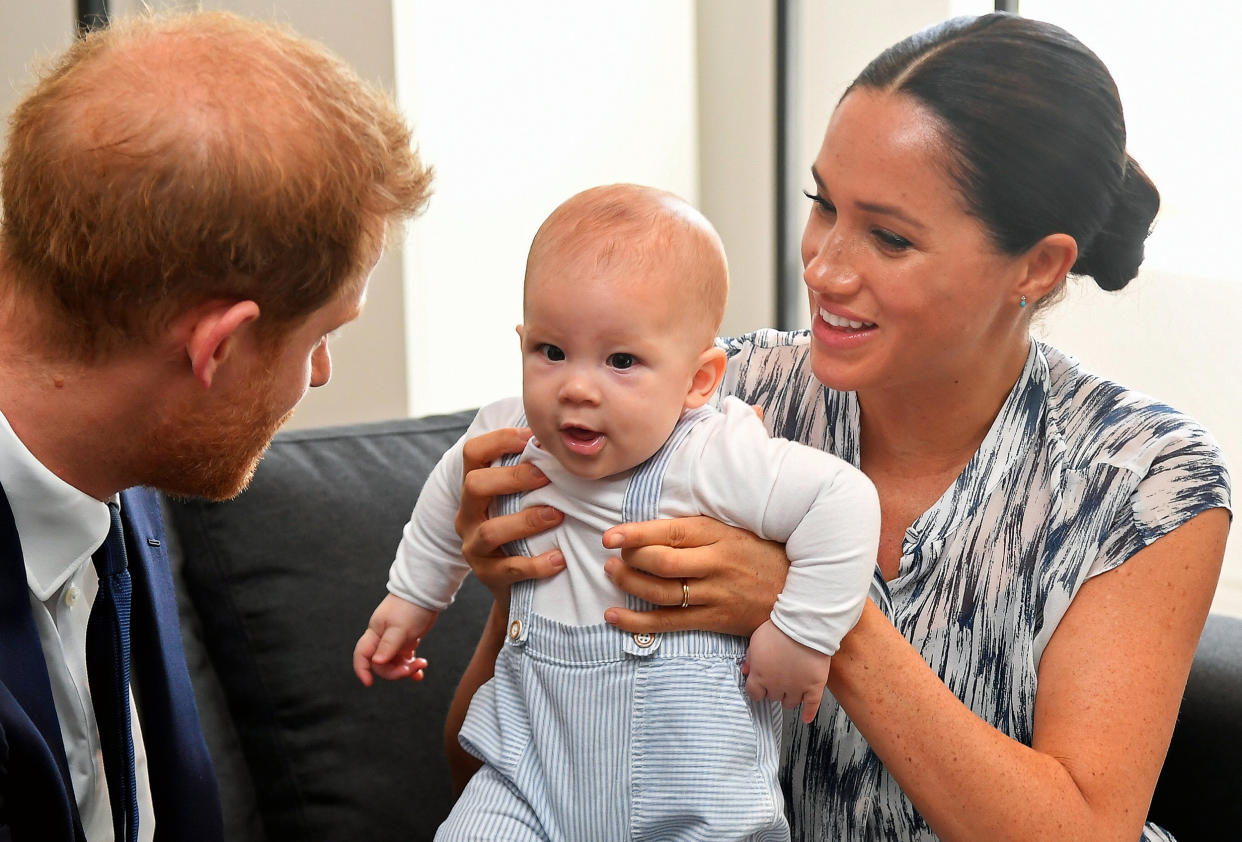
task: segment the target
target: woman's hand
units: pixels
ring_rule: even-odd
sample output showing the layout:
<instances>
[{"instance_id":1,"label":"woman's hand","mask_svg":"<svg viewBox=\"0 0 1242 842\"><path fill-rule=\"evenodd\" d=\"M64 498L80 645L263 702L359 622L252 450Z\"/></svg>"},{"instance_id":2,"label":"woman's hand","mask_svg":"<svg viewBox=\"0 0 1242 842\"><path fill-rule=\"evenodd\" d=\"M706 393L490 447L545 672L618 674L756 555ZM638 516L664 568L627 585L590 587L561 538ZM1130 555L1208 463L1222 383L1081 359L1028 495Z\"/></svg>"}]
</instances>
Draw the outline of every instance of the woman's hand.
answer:
<instances>
[{"instance_id":1,"label":"woman's hand","mask_svg":"<svg viewBox=\"0 0 1242 842\"><path fill-rule=\"evenodd\" d=\"M503 548L506 543L528 537L556 526L564 518L560 512L548 506L535 506L511 515L489 517L489 508L495 496L532 490L547 485L548 479L528 462L506 467L490 467L491 463L507 454L521 452L532 433L529 429L505 428L480 435L466 442L463 451L463 481L461 499L455 523L456 530L462 541L462 553L477 577L490 590L497 601L507 605L509 587L514 583L527 579L548 577L564 569L565 561L559 550L553 550L534 557L508 555Z\"/></svg>"},{"instance_id":2,"label":"woman's hand","mask_svg":"<svg viewBox=\"0 0 1242 842\"><path fill-rule=\"evenodd\" d=\"M560 523L564 515L549 506L535 506L511 515L489 517L489 508L495 496L533 490L548 484L545 476L527 462L508 467L490 467L493 462L507 454L521 452L532 434L529 429L507 428L486 433L466 441L463 451L463 485L455 526L462 543L462 553L477 577L493 593L494 603L482 636L456 690L445 720L445 750L454 789L458 794L481 763L461 747L457 737L475 691L493 676L494 663L504 641L511 584L522 580L547 577L564 569L565 561L558 549L534 557L510 556L502 549L506 543L535 535Z\"/></svg>"},{"instance_id":3,"label":"woman's hand","mask_svg":"<svg viewBox=\"0 0 1242 842\"><path fill-rule=\"evenodd\" d=\"M628 632L664 632L696 629L748 636L767 619L784 584L789 565L782 544L762 540L746 530L732 527L705 516L623 524L604 533L604 547L621 550L621 557L609 559L604 570L622 590L659 607L645 612L609 607L604 619Z\"/></svg>"}]
</instances>

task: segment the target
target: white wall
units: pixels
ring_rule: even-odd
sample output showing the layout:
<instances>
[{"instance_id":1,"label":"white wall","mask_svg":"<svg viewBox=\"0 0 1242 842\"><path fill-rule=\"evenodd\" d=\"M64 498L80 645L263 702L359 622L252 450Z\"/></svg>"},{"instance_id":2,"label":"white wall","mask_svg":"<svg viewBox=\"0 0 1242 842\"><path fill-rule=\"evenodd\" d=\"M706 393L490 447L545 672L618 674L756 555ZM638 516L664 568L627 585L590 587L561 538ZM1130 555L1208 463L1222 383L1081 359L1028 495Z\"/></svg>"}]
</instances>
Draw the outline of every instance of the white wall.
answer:
<instances>
[{"instance_id":1,"label":"white wall","mask_svg":"<svg viewBox=\"0 0 1242 842\"><path fill-rule=\"evenodd\" d=\"M775 3L752 0L704 0L697 4L697 77L699 132L699 207L718 229L727 253L731 279L728 306L721 329L722 335L737 335L775 324L774 293L777 218L774 187L776 175L776 60Z\"/></svg>"},{"instance_id":2,"label":"white wall","mask_svg":"<svg viewBox=\"0 0 1242 842\"><path fill-rule=\"evenodd\" d=\"M623 5L544 0L526 2L409 0L395 5L399 94L416 128L422 153L436 168L435 192L428 213L413 226L404 255L407 278L407 355L410 374L409 412L419 414L470 407L520 390L520 368L515 325L521 321L521 288L526 253L535 230L557 204L583 188L607 182L634 181L668 189L696 203L698 190L694 4L689 0L644 0Z\"/></svg>"},{"instance_id":3,"label":"white wall","mask_svg":"<svg viewBox=\"0 0 1242 842\"><path fill-rule=\"evenodd\" d=\"M33 78L34 69L37 64L58 53L71 42L76 11L75 0L49 0L37 3L20 0L0 0L0 115L7 116ZM5 132L0 132L0 152L3 148Z\"/></svg>"}]
</instances>

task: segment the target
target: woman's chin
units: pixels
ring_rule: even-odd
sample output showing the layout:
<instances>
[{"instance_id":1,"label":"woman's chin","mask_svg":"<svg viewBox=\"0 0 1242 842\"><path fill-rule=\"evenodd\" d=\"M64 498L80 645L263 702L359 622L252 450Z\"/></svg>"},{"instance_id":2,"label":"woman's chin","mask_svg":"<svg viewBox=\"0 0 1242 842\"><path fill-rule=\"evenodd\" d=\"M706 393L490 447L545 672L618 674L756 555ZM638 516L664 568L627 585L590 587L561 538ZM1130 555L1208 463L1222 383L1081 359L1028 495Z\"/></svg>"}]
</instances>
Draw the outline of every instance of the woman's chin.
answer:
<instances>
[{"instance_id":1,"label":"woman's chin","mask_svg":"<svg viewBox=\"0 0 1242 842\"><path fill-rule=\"evenodd\" d=\"M823 386L838 391L857 391L861 381L856 367L842 360L839 355L824 350L813 340L811 344L810 362L812 370L816 378Z\"/></svg>"}]
</instances>

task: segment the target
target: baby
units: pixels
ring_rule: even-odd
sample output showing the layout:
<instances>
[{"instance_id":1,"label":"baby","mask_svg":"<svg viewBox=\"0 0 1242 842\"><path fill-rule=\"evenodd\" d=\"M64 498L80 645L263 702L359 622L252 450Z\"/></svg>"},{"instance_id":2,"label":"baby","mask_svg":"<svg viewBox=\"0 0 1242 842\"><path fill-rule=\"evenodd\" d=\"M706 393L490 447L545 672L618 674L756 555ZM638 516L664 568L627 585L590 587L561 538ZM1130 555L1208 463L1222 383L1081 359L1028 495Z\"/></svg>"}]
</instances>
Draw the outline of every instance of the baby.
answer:
<instances>
[{"instance_id":1,"label":"baby","mask_svg":"<svg viewBox=\"0 0 1242 842\"><path fill-rule=\"evenodd\" d=\"M714 343L727 297L727 265L719 237L701 213L670 193L633 185L610 185L578 193L555 210L534 237L527 262L521 339L523 395L481 408L466 436L441 459L418 500L391 569L388 590L355 649L353 665L361 681L409 676L408 657L469 573L455 529L465 439L502 426L529 426L534 433L522 455L551 480L547 487L496 501L498 515L541 503L564 512L562 524L511 549L530 556L558 547L567 569L550 579L520 583L512 589L508 636L493 677L474 697L459 741L483 762L436 838L623 840L633 838L789 839L777 773L781 706L801 706L804 721L815 717L835 650L861 613L875 567L880 518L876 492L861 472L827 453L770 436L751 408L734 398L709 406L726 371L726 357ZM619 523L704 514L786 544L791 570L771 617L747 640L714 633L627 634L602 621L609 605L640 607L605 576L602 533ZM693 579L682 583L682 607L693 604Z\"/></svg>"}]
</instances>

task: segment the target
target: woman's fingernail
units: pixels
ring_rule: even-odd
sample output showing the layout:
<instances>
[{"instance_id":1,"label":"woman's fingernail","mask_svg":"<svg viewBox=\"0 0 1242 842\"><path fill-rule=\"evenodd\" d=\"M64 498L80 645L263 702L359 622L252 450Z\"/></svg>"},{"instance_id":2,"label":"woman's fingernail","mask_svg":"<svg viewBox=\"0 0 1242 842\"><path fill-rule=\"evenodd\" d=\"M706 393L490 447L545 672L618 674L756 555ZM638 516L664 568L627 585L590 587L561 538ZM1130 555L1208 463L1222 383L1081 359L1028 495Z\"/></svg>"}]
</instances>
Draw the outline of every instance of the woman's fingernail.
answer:
<instances>
[{"instance_id":1,"label":"woman's fingernail","mask_svg":"<svg viewBox=\"0 0 1242 842\"><path fill-rule=\"evenodd\" d=\"M624 537L622 532L611 531L604 534L603 539L603 544L605 548L613 549L621 546Z\"/></svg>"},{"instance_id":2,"label":"woman's fingernail","mask_svg":"<svg viewBox=\"0 0 1242 842\"><path fill-rule=\"evenodd\" d=\"M612 579L615 573L616 567L616 563L615 558L611 557L605 561L604 568L604 572L609 579Z\"/></svg>"},{"instance_id":3,"label":"woman's fingernail","mask_svg":"<svg viewBox=\"0 0 1242 842\"><path fill-rule=\"evenodd\" d=\"M563 569L566 564L564 556L558 550L549 557L550 566L555 569Z\"/></svg>"},{"instance_id":4,"label":"woman's fingernail","mask_svg":"<svg viewBox=\"0 0 1242 842\"><path fill-rule=\"evenodd\" d=\"M545 507L540 510L539 514L541 520L548 523L556 522L559 518L559 512L551 508Z\"/></svg>"},{"instance_id":5,"label":"woman's fingernail","mask_svg":"<svg viewBox=\"0 0 1242 842\"><path fill-rule=\"evenodd\" d=\"M607 609L604 614L604 618L607 623L614 626L619 620L618 612L613 609Z\"/></svg>"}]
</instances>

